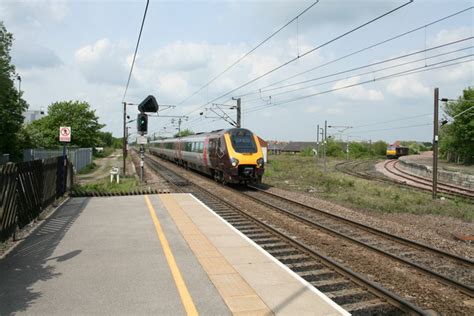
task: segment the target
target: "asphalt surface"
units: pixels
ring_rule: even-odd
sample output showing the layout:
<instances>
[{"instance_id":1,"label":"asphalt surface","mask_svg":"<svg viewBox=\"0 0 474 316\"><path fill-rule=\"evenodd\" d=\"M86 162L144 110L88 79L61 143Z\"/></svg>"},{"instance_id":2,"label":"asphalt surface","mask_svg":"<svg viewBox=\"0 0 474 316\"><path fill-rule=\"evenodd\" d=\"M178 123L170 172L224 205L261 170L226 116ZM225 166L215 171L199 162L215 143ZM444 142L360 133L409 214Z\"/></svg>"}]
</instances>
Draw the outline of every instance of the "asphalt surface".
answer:
<instances>
[{"instance_id":1,"label":"asphalt surface","mask_svg":"<svg viewBox=\"0 0 474 316\"><path fill-rule=\"evenodd\" d=\"M52 315L77 314L141 314L184 315L185 311L169 268L143 196L102 198L72 198L59 209L17 247L0 261L0 315L19 314ZM202 314L225 315L230 313L226 305L178 231L173 221L155 195L150 197L184 280L198 312Z\"/></svg>"}]
</instances>

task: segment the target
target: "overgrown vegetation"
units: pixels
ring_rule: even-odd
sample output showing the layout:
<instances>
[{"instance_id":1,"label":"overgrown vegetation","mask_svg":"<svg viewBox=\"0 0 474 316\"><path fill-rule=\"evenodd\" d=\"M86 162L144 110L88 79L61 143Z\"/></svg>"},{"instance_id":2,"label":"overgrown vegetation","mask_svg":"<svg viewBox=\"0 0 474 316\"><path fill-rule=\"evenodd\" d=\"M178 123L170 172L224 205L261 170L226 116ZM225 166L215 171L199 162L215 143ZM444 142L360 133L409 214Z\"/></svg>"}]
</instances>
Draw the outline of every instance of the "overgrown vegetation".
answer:
<instances>
[{"instance_id":1,"label":"overgrown vegetation","mask_svg":"<svg viewBox=\"0 0 474 316\"><path fill-rule=\"evenodd\" d=\"M446 115L443 122L447 123L440 128L440 152L443 157L449 161L459 163L470 164L474 164L474 88L470 87L463 91L463 95L459 97L457 101L449 102L444 106L444 111Z\"/></svg>"},{"instance_id":2,"label":"overgrown vegetation","mask_svg":"<svg viewBox=\"0 0 474 316\"><path fill-rule=\"evenodd\" d=\"M13 35L7 31L2 21L0 21L0 115L1 119L0 130L0 154L10 154L12 159L16 160L20 158L22 149L23 149L21 136L19 134L23 121L22 113L28 108L27 102L21 97L22 93L15 86L15 82L20 81L21 77L16 74L15 66L11 62L10 52L13 42Z\"/></svg>"},{"instance_id":3,"label":"overgrown vegetation","mask_svg":"<svg viewBox=\"0 0 474 316\"><path fill-rule=\"evenodd\" d=\"M81 185L77 185L72 189L78 191L82 191L102 193L126 192L134 190L139 188L139 184L135 177L120 177L120 183L112 182L111 184L109 177L104 178L94 183L87 184Z\"/></svg>"},{"instance_id":4,"label":"overgrown vegetation","mask_svg":"<svg viewBox=\"0 0 474 316\"><path fill-rule=\"evenodd\" d=\"M93 172L97 167L97 165L93 162L85 166L82 170L77 173L79 174L87 174Z\"/></svg>"},{"instance_id":5,"label":"overgrown vegetation","mask_svg":"<svg viewBox=\"0 0 474 316\"><path fill-rule=\"evenodd\" d=\"M339 160L329 159L328 172L324 173L321 159L317 164L315 157L306 157L299 155L283 155L270 156L265 170L264 182L270 185L290 190L304 192L317 197L324 198L351 208L384 213L396 213L431 214L455 217L469 221L474 221L474 205L462 200L456 200L432 201L431 194L412 189L402 188L388 184L357 178L335 171L334 166Z\"/></svg>"}]
</instances>

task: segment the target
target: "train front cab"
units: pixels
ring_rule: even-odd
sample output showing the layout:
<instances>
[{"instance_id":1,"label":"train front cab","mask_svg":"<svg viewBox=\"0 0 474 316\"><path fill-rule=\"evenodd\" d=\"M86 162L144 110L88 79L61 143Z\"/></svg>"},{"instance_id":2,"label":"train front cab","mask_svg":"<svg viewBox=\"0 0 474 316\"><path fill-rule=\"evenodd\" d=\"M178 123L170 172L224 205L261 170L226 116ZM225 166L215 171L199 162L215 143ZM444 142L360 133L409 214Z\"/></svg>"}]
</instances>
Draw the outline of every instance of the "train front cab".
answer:
<instances>
[{"instance_id":1,"label":"train front cab","mask_svg":"<svg viewBox=\"0 0 474 316\"><path fill-rule=\"evenodd\" d=\"M263 153L257 138L250 130L235 128L237 129L230 129L217 140L215 161L218 167L216 170L216 179L228 183L260 183L263 177L264 169Z\"/></svg>"}]
</instances>

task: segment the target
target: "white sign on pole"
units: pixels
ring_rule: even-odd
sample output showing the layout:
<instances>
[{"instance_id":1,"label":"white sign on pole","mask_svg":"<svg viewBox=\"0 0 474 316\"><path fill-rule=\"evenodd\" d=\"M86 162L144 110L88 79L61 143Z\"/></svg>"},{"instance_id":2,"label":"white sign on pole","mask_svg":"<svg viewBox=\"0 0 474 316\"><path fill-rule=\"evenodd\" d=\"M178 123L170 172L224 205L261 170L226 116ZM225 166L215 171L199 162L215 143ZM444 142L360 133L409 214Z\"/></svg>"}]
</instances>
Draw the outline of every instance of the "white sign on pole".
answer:
<instances>
[{"instance_id":1,"label":"white sign on pole","mask_svg":"<svg viewBox=\"0 0 474 316\"><path fill-rule=\"evenodd\" d=\"M62 142L70 142L71 140L71 127L60 127L59 132L59 141Z\"/></svg>"},{"instance_id":2,"label":"white sign on pole","mask_svg":"<svg viewBox=\"0 0 474 316\"><path fill-rule=\"evenodd\" d=\"M137 144L147 144L148 139L147 138L146 136L137 136Z\"/></svg>"}]
</instances>

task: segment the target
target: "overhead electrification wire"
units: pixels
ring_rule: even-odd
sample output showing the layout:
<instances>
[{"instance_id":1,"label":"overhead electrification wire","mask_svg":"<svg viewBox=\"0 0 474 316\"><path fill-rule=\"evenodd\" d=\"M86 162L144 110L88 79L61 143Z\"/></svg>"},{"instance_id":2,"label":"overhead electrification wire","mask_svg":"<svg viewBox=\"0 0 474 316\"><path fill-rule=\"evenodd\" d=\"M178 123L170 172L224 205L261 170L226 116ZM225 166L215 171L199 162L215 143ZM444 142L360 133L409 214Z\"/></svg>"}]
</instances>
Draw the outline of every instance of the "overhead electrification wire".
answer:
<instances>
[{"instance_id":1,"label":"overhead electrification wire","mask_svg":"<svg viewBox=\"0 0 474 316\"><path fill-rule=\"evenodd\" d=\"M149 3L149 0L147 0L146 6L145 9L143 16L141 25L137 42L133 58L127 82L122 101L122 104L125 100L125 99L128 89L131 77L133 70L136 57L140 41L146 16Z\"/></svg>"},{"instance_id":2,"label":"overhead electrification wire","mask_svg":"<svg viewBox=\"0 0 474 316\"><path fill-rule=\"evenodd\" d=\"M433 125L432 121L431 123L419 124L404 126L400 126L389 128L377 129L361 131L354 132L352 133L351 131L351 134L359 134L372 132L376 132L389 130L402 129L418 127L424 126L428 126Z\"/></svg>"},{"instance_id":3,"label":"overhead electrification wire","mask_svg":"<svg viewBox=\"0 0 474 316\"><path fill-rule=\"evenodd\" d=\"M334 63L363 52L384 44L407 35L443 21L456 16L473 9L473 6L467 8L436 20L408 31L404 32L392 37L363 48L340 57L317 66L294 75L270 84L259 89L265 89L272 86L276 85L315 70ZM249 94L243 94L239 97L243 97Z\"/></svg>"},{"instance_id":4,"label":"overhead electrification wire","mask_svg":"<svg viewBox=\"0 0 474 316\"><path fill-rule=\"evenodd\" d=\"M225 73L237 64L248 56L281 31L304 14L319 2L319 0L317 0L292 19L282 26L277 30L267 37L256 46L252 49L243 55L226 68L224 70L214 77L208 82L193 93L180 102L178 105L182 104L201 91L208 86Z\"/></svg>"},{"instance_id":5,"label":"overhead electrification wire","mask_svg":"<svg viewBox=\"0 0 474 316\"><path fill-rule=\"evenodd\" d=\"M278 93L269 96L273 97L286 94L331 83L337 82L341 80L346 80L350 78L358 77L370 74L375 74L375 73L416 63L421 61L425 61L447 55L459 52L466 50L472 49L474 46L469 46L463 48L427 57L398 64L377 69L374 69L366 72L355 74L345 78L339 78L310 85L294 89L288 90ZM414 53L394 58L389 59L375 63L346 70L312 79L307 80L297 83L283 86L262 91L264 93L270 91L277 90L301 84L319 80L326 78L332 77L357 70L366 68L370 67L374 65L380 64L392 61L416 54L425 52L425 50L421 50ZM250 99L251 100L246 100L246 104L256 101L262 100L262 95L258 98ZM474 37L470 37L462 40L466 40L474 38ZM460 41L456 41L452 43L457 43ZM442 45L438 47L446 46L447 45Z\"/></svg>"},{"instance_id":6,"label":"overhead electrification wire","mask_svg":"<svg viewBox=\"0 0 474 316\"><path fill-rule=\"evenodd\" d=\"M364 127L372 126L389 123L396 122L413 119L416 118L428 116L432 116L434 114L432 113L424 113L426 114L414 115L416 116L403 117L391 120L384 121L380 122L373 123L361 125L352 127L351 131L352 130L357 129Z\"/></svg>"},{"instance_id":7,"label":"overhead electrification wire","mask_svg":"<svg viewBox=\"0 0 474 316\"><path fill-rule=\"evenodd\" d=\"M468 58L474 56L474 54L470 54L463 56L447 60L429 65L414 68L396 73L360 82L332 89L298 97L292 99L286 100L268 105L269 104L265 104L258 106L254 107L244 112L245 113L249 113L264 109L270 107L290 103L301 100L316 96L333 92L365 84L384 80L413 74L417 73L456 65L468 62L472 62L473 60L464 61L443 65L442 64L462 59Z\"/></svg>"},{"instance_id":8,"label":"overhead electrification wire","mask_svg":"<svg viewBox=\"0 0 474 316\"><path fill-rule=\"evenodd\" d=\"M298 56L278 66L255 78L222 95L213 99L186 114L189 115L195 112L201 108L205 106L215 102L252 83L282 68L292 63L297 60L310 54L350 34L384 17L389 15L402 8L412 3L414 0L409 0L409 1L364 23L322 44L309 50Z\"/></svg>"},{"instance_id":9,"label":"overhead electrification wire","mask_svg":"<svg viewBox=\"0 0 474 316\"><path fill-rule=\"evenodd\" d=\"M230 91L208 102L206 105L214 102L258 80L294 62L299 59L308 55L336 41L364 27L384 17L389 15L413 2L413 0L409 0L409 1L385 13L362 24L334 38L321 44L286 62L245 83Z\"/></svg>"}]
</instances>

